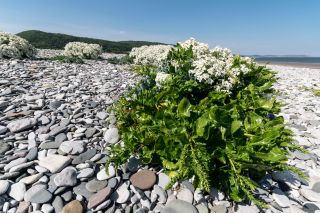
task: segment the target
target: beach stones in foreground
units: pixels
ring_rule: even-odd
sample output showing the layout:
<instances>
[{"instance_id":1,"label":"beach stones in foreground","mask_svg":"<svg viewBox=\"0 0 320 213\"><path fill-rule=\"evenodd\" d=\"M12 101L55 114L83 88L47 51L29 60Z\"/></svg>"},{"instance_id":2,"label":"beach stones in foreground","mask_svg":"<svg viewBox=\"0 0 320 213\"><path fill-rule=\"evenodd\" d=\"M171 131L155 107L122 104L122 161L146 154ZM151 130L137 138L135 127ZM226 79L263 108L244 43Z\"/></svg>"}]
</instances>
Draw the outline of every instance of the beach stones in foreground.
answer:
<instances>
[{"instance_id":1,"label":"beach stones in foreground","mask_svg":"<svg viewBox=\"0 0 320 213\"><path fill-rule=\"evenodd\" d=\"M161 213L198 213L198 210L191 204L185 201L179 200L174 200L170 202L162 209Z\"/></svg>"},{"instance_id":2,"label":"beach stones in foreground","mask_svg":"<svg viewBox=\"0 0 320 213\"><path fill-rule=\"evenodd\" d=\"M81 204L78 200L74 200L70 202L64 206L61 212L62 213L81 213L83 212L83 208Z\"/></svg>"},{"instance_id":3,"label":"beach stones in foreground","mask_svg":"<svg viewBox=\"0 0 320 213\"><path fill-rule=\"evenodd\" d=\"M134 186L142 190L146 190L151 188L156 182L156 176L154 172L149 170L141 170L134 174L130 177L130 181L132 184Z\"/></svg>"}]
</instances>

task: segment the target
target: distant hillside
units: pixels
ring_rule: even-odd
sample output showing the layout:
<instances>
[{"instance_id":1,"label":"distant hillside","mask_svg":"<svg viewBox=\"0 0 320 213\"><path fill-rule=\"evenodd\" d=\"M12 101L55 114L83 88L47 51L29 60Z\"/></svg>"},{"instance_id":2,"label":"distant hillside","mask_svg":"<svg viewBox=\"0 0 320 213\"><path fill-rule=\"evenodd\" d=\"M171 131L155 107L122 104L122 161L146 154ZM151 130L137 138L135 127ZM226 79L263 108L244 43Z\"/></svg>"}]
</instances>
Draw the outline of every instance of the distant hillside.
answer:
<instances>
[{"instance_id":1,"label":"distant hillside","mask_svg":"<svg viewBox=\"0 0 320 213\"><path fill-rule=\"evenodd\" d=\"M26 39L33 45L37 48L44 49L63 49L65 45L69 42L77 41L82 42L99 44L103 47L103 51L107 52L120 53L125 53L130 51L133 47L137 47L147 45L162 44L157 42L137 41L120 41L118 42L99 39L96 39L84 37L80 37L63 34L57 33L50 33L34 30L30 30L28 31L24 31L17 34L19 36Z\"/></svg>"}]
</instances>

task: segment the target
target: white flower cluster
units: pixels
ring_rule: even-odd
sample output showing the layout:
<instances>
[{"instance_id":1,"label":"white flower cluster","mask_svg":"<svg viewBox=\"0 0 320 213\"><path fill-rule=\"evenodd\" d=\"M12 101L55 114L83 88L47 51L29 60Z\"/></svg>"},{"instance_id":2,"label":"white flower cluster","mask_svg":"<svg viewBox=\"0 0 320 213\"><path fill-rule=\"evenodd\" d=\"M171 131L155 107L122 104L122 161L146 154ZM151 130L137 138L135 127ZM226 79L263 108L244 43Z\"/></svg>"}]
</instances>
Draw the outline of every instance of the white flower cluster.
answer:
<instances>
[{"instance_id":1,"label":"white flower cluster","mask_svg":"<svg viewBox=\"0 0 320 213\"><path fill-rule=\"evenodd\" d=\"M226 48L216 47L213 49L209 49L208 45L198 42L194 39L190 39L180 44L184 48L190 48L191 46L194 55L192 65L193 69L189 70L189 74L195 78L198 82L202 82L213 86L218 91L222 91L229 92L237 82L238 76L242 73L246 74L251 71L247 66L253 62L249 57L240 58L240 65L236 65L234 62L234 57L230 50Z\"/></svg>"},{"instance_id":2,"label":"white flower cluster","mask_svg":"<svg viewBox=\"0 0 320 213\"><path fill-rule=\"evenodd\" d=\"M133 48L130 53L129 56L133 58L134 64L139 65L145 65L162 66L165 61L166 61L168 54L172 47L173 46L167 45L152 45L148 46L144 46Z\"/></svg>"},{"instance_id":3,"label":"white flower cluster","mask_svg":"<svg viewBox=\"0 0 320 213\"><path fill-rule=\"evenodd\" d=\"M170 74L163 72L158 72L155 79L157 87L158 86L159 86L164 82L170 79L171 78L171 74Z\"/></svg>"},{"instance_id":4,"label":"white flower cluster","mask_svg":"<svg viewBox=\"0 0 320 213\"><path fill-rule=\"evenodd\" d=\"M97 59L102 53L102 47L98 44L90 44L82 42L70 42L65 46L64 51L64 55L67 56L74 57L78 57L84 59Z\"/></svg>"},{"instance_id":5,"label":"white flower cluster","mask_svg":"<svg viewBox=\"0 0 320 213\"><path fill-rule=\"evenodd\" d=\"M28 41L18 36L8 33L4 32L0 32L0 58L14 58L19 59L26 58L30 58L34 57L37 51L36 50Z\"/></svg>"}]
</instances>

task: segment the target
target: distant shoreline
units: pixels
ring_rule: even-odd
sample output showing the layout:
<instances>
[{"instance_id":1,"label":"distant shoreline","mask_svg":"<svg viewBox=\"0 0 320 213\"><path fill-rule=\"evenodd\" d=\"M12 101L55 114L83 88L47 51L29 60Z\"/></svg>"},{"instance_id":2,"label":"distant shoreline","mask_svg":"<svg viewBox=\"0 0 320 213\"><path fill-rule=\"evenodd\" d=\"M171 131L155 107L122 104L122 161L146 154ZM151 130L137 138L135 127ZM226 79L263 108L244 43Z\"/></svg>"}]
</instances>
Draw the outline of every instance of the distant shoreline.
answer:
<instances>
[{"instance_id":1,"label":"distant shoreline","mask_svg":"<svg viewBox=\"0 0 320 213\"><path fill-rule=\"evenodd\" d=\"M262 61L257 61L258 64L265 65L278 65L292 67L305 68L320 69L320 63L308 63L292 62L278 62Z\"/></svg>"}]
</instances>

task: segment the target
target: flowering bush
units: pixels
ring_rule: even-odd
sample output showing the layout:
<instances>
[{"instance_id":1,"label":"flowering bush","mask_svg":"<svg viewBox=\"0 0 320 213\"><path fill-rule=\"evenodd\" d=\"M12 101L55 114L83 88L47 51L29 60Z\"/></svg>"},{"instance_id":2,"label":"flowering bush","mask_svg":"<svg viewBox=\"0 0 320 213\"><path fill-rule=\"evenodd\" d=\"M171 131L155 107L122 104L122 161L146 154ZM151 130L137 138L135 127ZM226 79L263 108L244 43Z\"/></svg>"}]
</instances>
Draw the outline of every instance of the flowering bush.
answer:
<instances>
[{"instance_id":1,"label":"flowering bush","mask_svg":"<svg viewBox=\"0 0 320 213\"><path fill-rule=\"evenodd\" d=\"M275 81L274 73L265 67L256 65L251 59L232 55L229 49L215 48L210 50L208 46L192 39L182 43L179 43L170 50L165 61L157 66L140 66L140 72L146 75L139 84L120 99L115 108L118 120L117 124L120 131L123 142L112 146L110 158L107 164L112 163L118 166L126 162L131 155L138 157L146 164L150 163L161 165L165 172L173 178L168 188L177 181L182 181L193 177L193 185L209 191L213 185L220 190L226 192L231 199L238 202L248 198L262 206L266 205L255 197L255 190L258 185L256 181L273 170L290 170L302 175L300 171L286 163L289 152L300 148L291 143L291 131L285 128L283 116L274 116L280 112L280 105L273 95L272 85Z\"/></svg>"},{"instance_id":2,"label":"flowering bush","mask_svg":"<svg viewBox=\"0 0 320 213\"><path fill-rule=\"evenodd\" d=\"M100 45L96 44L89 44L81 42L68 42L70 43L66 44L64 52L64 55L68 57L78 57L84 59L97 59L102 53L102 48Z\"/></svg>"},{"instance_id":3,"label":"flowering bush","mask_svg":"<svg viewBox=\"0 0 320 213\"><path fill-rule=\"evenodd\" d=\"M36 49L26 40L18 36L8 33L4 32L0 32L0 58L14 58L19 59L26 58L30 58L34 57L36 53Z\"/></svg>"},{"instance_id":4,"label":"flowering bush","mask_svg":"<svg viewBox=\"0 0 320 213\"><path fill-rule=\"evenodd\" d=\"M150 65L157 66L161 65L166 61L168 54L172 47L173 46L165 45L151 45L149 46L143 46L135 48L133 48L129 55L132 59L133 57L133 62L137 65Z\"/></svg>"}]
</instances>

